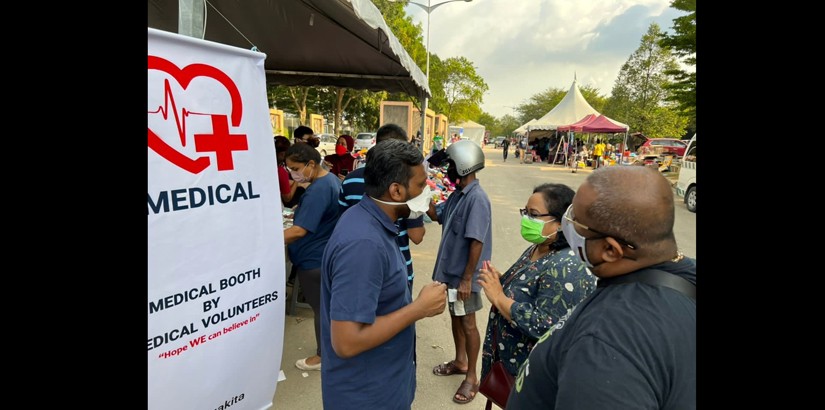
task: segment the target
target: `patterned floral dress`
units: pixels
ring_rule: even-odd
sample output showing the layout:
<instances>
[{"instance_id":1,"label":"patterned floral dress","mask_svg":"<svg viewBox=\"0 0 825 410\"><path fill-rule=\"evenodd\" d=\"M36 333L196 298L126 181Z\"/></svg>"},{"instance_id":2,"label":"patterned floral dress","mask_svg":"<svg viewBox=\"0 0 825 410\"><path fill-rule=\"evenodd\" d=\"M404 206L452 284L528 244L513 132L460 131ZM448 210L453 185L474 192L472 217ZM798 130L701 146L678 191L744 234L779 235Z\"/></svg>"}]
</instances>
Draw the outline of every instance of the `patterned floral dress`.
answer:
<instances>
[{"instance_id":1,"label":"patterned floral dress","mask_svg":"<svg viewBox=\"0 0 825 410\"><path fill-rule=\"evenodd\" d=\"M597 278L590 273L582 262L569 247L552 251L536 261L531 261L530 257L536 245L531 245L499 280L504 284L512 275L516 275L503 289L504 294L515 302L511 307L511 321L507 321L497 310L491 310L482 351L482 379L490 370L493 359L493 337L495 332L497 340L498 359L502 361L509 372L515 376L521 364L525 361L537 340L574 306L595 290Z\"/></svg>"}]
</instances>

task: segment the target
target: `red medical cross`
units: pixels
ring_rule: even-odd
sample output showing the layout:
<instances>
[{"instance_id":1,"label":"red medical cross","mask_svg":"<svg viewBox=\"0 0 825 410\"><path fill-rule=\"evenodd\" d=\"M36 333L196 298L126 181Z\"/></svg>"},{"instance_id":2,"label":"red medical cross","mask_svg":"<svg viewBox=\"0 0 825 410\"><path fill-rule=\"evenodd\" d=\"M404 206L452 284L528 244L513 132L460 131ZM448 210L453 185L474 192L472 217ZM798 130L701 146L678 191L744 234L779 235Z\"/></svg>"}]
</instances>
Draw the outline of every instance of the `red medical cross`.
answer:
<instances>
[{"instance_id":1,"label":"red medical cross","mask_svg":"<svg viewBox=\"0 0 825 410\"><path fill-rule=\"evenodd\" d=\"M212 114L212 120L213 134L194 134L196 152L215 152L219 171L229 170L233 170L233 164L232 151L248 150L247 139L245 134L229 134L228 116L224 115L216 115Z\"/></svg>"}]
</instances>

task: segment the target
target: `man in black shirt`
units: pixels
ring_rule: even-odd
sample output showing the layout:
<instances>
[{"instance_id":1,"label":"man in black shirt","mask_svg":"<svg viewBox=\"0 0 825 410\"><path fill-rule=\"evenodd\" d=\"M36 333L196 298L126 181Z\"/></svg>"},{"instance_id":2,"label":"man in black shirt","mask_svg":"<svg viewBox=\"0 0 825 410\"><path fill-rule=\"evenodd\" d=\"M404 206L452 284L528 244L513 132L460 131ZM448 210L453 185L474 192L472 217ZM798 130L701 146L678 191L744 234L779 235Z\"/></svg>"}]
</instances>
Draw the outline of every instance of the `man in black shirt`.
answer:
<instances>
[{"instance_id":1,"label":"man in black shirt","mask_svg":"<svg viewBox=\"0 0 825 410\"><path fill-rule=\"evenodd\" d=\"M506 138L502 141L503 153L503 159L505 163L507 158L508 157L508 153L510 144L508 139Z\"/></svg>"},{"instance_id":2,"label":"man in black shirt","mask_svg":"<svg viewBox=\"0 0 825 410\"><path fill-rule=\"evenodd\" d=\"M674 200L670 184L660 173L647 167L617 166L596 169L579 188L570 207L562 219L562 230L573 251L599 279L597 290L575 307L541 338L521 367L507 403L507 409L696 409L696 304L691 292L695 292L695 261L678 252L673 230L674 220ZM659 278L655 280L645 279L649 274Z\"/></svg>"}]
</instances>

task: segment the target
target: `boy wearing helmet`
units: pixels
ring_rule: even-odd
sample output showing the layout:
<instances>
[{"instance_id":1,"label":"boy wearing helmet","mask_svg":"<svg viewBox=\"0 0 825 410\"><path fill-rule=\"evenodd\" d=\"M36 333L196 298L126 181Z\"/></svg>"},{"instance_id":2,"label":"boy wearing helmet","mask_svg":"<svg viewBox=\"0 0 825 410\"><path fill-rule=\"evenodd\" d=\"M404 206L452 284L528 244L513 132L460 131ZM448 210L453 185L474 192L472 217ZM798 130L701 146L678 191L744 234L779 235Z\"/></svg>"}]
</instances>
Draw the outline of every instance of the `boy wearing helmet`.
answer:
<instances>
[{"instance_id":1,"label":"boy wearing helmet","mask_svg":"<svg viewBox=\"0 0 825 410\"><path fill-rule=\"evenodd\" d=\"M434 280L447 284L452 333L455 345L455 356L453 360L433 367L433 373L440 376L459 374L466 375L452 399L457 403L467 403L473 400L478 391L479 381L476 365L480 349L480 335L476 323L475 313L483 307L480 291L482 287L476 282L483 261L491 259L492 245L491 214L491 202L476 177L476 172L484 168L484 154L477 144L468 140L460 140L447 147L448 179L456 184L456 190L439 210L431 203L428 216L442 225L442 235L433 275Z\"/></svg>"}]
</instances>

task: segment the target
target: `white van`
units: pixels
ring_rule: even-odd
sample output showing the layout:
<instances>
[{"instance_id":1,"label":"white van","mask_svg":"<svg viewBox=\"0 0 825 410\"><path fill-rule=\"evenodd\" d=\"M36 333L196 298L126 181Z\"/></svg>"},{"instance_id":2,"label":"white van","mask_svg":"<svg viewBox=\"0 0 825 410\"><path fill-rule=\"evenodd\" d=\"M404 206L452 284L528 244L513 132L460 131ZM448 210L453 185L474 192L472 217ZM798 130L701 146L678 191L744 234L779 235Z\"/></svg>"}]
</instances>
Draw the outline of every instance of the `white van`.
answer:
<instances>
[{"instance_id":1,"label":"white van","mask_svg":"<svg viewBox=\"0 0 825 410\"><path fill-rule=\"evenodd\" d=\"M689 142L682 159L676 187L676 191L677 195L683 196L687 209L692 212L696 213L696 133Z\"/></svg>"}]
</instances>

